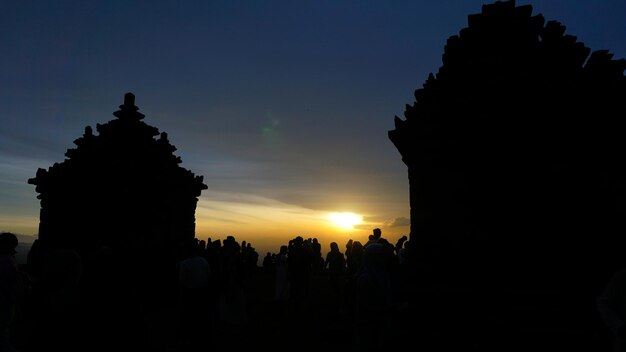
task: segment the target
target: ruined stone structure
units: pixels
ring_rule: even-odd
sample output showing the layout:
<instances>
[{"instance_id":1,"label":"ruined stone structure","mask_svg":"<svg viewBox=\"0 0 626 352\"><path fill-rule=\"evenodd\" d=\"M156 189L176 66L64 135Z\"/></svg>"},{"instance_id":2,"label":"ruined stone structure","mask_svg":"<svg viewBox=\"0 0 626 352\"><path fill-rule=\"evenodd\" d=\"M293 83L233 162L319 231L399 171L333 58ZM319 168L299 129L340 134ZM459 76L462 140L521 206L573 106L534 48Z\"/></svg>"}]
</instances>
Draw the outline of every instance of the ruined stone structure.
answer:
<instances>
[{"instance_id":1,"label":"ruined stone structure","mask_svg":"<svg viewBox=\"0 0 626 352\"><path fill-rule=\"evenodd\" d=\"M573 36L565 33L565 26L555 21L545 21L542 15L533 15L531 5L517 6L513 0L484 5L481 13L468 15L468 26L447 40L438 73L430 75L421 88L415 91L415 103L406 106L403 119L395 117L395 128L387 133L408 168L411 214L411 242L417 252L419 264L430 269L433 279L449 285L481 289L485 286L501 288L499 296L513 311L512 304L532 304L528 297L514 296L525 292L539 292L536 303L555 308L557 303L572 312L587 312L583 317L572 314L571 324L589 324L595 296L614 271L626 263L624 254L626 229L626 100L625 59L615 60L607 50L592 51ZM533 313L530 324L551 321L544 315Z\"/></svg>"},{"instance_id":2,"label":"ruined stone structure","mask_svg":"<svg viewBox=\"0 0 626 352\"><path fill-rule=\"evenodd\" d=\"M46 169L38 169L35 177L27 181L35 186L41 203L41 210L37 250L40 255L56 249L72 249L77 251L84 263L88 262L95 252L102 248L111 248L123 255L127 264L146 262L153 268L158 268L160 263L165 267L173 267L182 241L195 238L195 209L202 190L208 188L203 182L203 176L197 176L180 166L182 160L173 153L177 149L168 141L167 134L143 122L144 115L139 112L133 93L127 93L119 110L113 113L116 119L96 126L96 135L88 125L83 136L75 140L76 148L67 150L65 160Z\"/></svg>"}]
</instances>

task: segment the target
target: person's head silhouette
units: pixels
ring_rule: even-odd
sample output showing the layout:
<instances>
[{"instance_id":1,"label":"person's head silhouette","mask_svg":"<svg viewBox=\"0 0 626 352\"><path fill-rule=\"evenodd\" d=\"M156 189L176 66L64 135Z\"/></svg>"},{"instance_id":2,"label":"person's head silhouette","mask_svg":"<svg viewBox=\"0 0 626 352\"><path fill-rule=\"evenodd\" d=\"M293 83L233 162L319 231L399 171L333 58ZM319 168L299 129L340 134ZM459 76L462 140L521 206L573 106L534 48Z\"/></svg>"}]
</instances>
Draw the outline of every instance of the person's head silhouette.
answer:
<instances>
[{"instance_id":1,"label":"person's head silhouette","mask_svg":"<svg viewBox=\"0 0 626 352\"><path fill-rule=\"evenodd\" d=\"M381 238L382 232L380 228L377 228L373 229L373 236L375 241L376 241Z\"/></svg>"}]
</instances>

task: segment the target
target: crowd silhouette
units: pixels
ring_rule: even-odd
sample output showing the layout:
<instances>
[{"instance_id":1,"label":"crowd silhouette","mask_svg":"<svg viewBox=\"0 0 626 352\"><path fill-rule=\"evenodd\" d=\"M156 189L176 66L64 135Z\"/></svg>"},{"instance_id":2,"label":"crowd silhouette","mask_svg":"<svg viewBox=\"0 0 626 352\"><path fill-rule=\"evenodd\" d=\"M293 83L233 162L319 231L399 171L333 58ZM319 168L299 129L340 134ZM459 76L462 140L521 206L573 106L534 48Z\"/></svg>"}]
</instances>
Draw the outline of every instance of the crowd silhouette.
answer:
<instances>
[{"instance_id":1,"label":"crowd silhouette","mask_svg":"<svg viewBox=\"0 0 626 352\"><path fill-rule=\"evenodd\" d=\"M28 263L18 266L14 259L15 235L7 233L0 234L0 252L3 324L2 351L39 351L49 348L62 348L67 351L201 351L219 348L238 350L279 344L296 345L302 350L318 349L354 351L400 350L407 344L433 351L445 351L464 346L466 350L495 350L491 344L515 335L514 327L485 326L480 323L491 312L474 310L473 322L478 326L464 326L462 332L454 325L468 318L440 314L437 304L427 309L416 300L435 287L416 279L426 268L416 270L409 259L413 254L406 235L392 245L376 227L363 245L359 239L348 239L342 252L337 242L330 242L325 259L320 263L317 256L317 239L297 236L280 246L277 253L268 252L261 263L252 244L229 235L223 240L191 240L182 247L180 259L176 264L177 278L173 288L177 293L154 309L140 294L141 277L127 266L128 260L123 254L105 246L88 258L80 258L74 250L60 250L47 256L46 271L40 274L31 272ZM616 351L623 351L626 274L619 270L597 298L597 312L605 324L604 336L597 336L597 348L614 346ZM489 327L500 336L489 342L480 340L477 328ZM445 299L456 299L443 290L436 290ZM417 323L422 330L420 335L411 335ZM463 309L456 314L464 314L473 310ZM480 306L482 300L476 299L473 303Z\"/></svg>"},{"instance_id":2,"label":"crowd silhouette","mask_svg":"<svg viewBox=\"0 0 626 352\"><path fill-rule=\"evenodd\" d=\"M46 271L40 274L30 272L28 263L18 267L14 262L14 274L23 275L25 290L12 287L12 317L4 320L3 352L11 344L18 351L39 351L45 348L62 348L67 351L91 350L164 351L198 351L231 345L233 339L241 346L254 346L273 336L282 342L302 343L300 333L328 328L320 325L342 322L336 328L336 336L327 331L326 340L311 341L302 348L325 346L328 341L349 350L378 350L393 342L394 317L406 303L399 293L399 252L376 230L364 246L360 241L348 240L345 252L340 251L338 243L333 241L324 260L319 260L321 245L316 238L295 237L279 247L278 253L270 253L260 266L257 252L250 242L236 240L234 236L228 236L223 240L191 240L182 247L180 260L176 264L177 279L176 286L177 294L162 302L160 309L149 311L149 307L138 294L142 278L127 266L128 260L123 254L105 246L88 258L80 258L76 251L60 250L47 257ZM3 284L18 281L16 276L9 280L3 276ZM248 341L236 341L240 335L247 335ZM10 259L13 254L9 248L5 257Z\"/></svg>"}]
</instances>

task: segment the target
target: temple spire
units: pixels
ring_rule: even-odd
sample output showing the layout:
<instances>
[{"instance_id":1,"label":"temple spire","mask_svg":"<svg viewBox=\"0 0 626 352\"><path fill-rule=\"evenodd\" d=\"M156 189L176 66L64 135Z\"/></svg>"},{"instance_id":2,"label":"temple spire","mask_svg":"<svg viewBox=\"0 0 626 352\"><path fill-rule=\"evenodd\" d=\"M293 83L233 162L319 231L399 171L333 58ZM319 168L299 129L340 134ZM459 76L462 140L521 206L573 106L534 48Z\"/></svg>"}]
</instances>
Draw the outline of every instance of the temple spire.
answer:
<instances>
[{"instance_id":1,"label":"temple spire","mask_svg":"<svg viewBox=\"0 0 626 352\"><path fill-rule=\"evenodd\" d=\"M113 115L121 119L130 119L139 120L144 119L145 115L138 112L139 108L135 104L135 95L129 92L124 95L124 104L119 106L120 110L114 112Z\"/></svg>"}]
</instances>

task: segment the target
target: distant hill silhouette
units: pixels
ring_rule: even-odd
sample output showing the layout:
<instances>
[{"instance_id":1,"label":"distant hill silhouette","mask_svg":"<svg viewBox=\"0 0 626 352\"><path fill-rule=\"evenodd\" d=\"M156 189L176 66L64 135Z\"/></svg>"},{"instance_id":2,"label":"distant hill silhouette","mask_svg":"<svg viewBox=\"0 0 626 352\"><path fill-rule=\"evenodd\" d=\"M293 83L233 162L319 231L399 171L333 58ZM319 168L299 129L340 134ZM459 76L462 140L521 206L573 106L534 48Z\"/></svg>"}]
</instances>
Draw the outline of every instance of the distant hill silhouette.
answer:
<instances>
[{"instance_id":1,"label":"distant hill silhouette","mask_svg":"<svg viewBox=\"0 0 626 352\"><path fill-rule=\"evenodd\" d=\"M395 116L395 128L387 133L408 168L410 186L411 230L410 242L417 253L418 267L432 269L430 282L468 289L480 296L493 296L484 308L503 312L505 324L525 325L531 331L551 334L553 339L562 341L576 334L589 338L596 326L594 299L613 272L625 265L626 225L626 137L626 100L625 59L615 60L607 50L592 51L567 32L565 26L556 21L546 21L541 14L533 15L531 5L516 6L515 1L499 1L483 6L481 13L468 15L468 26L447 40L442 57L442 65L415 93L415 103L406 106L403 119ZM526 338L536 337L532 332Z\"/></svg>"}]
</instances>

